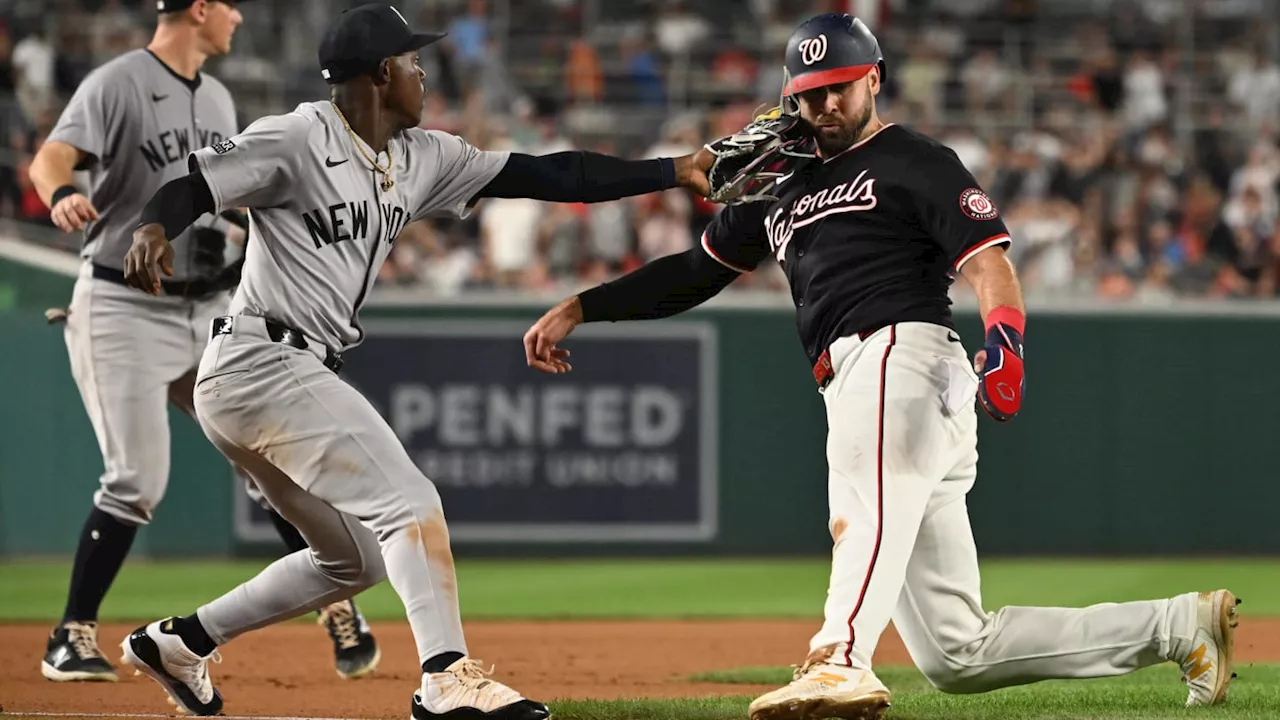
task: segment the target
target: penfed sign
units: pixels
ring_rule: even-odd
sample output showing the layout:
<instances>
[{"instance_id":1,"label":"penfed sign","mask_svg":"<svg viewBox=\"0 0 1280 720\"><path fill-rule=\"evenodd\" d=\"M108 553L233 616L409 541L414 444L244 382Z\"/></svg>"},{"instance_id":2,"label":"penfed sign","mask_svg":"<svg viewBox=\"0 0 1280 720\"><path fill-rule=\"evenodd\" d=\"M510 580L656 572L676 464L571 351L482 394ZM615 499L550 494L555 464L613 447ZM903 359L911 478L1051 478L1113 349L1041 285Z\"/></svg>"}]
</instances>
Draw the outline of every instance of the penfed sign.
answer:
<instances>
[{"instance_id":1,"label":"penfed sign","mask_svg":"<svg viewBox=\"0 0 1280 720\"><path fill-rule=\"evenodd\" d=\"M572 373L545 375L526 366L522 342L528 323L500 320L374 320L366 322L366 340L347 355L342 376L373 403L400 439L413 461L440 490L453 542L693 542L714 540L716 532L716 352L714 328L705 323L626 323L579 326L563 345L572 351Z\"/></svg>"}]
</instances>

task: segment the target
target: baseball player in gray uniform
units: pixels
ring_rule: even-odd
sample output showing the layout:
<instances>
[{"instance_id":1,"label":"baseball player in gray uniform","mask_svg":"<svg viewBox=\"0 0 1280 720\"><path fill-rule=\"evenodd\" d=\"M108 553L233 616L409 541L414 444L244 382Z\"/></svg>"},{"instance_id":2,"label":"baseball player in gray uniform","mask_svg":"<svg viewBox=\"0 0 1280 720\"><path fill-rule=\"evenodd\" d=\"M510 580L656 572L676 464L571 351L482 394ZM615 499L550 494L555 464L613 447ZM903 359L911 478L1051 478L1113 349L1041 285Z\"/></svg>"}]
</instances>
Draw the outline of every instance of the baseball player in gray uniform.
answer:
<instances>
[{"instance_id":1,"label":"baseball player in gray uniform","mask_svg":"<svg viewBox=\"0 0 1280 720\"><path fill-rule=\"evenodd\" d=\"M170 242L203 213L245 206L252 221L243 278L225 315L213 320L196 382L196 412L207 436L229 459L249 471L270 502L305 535L310 548L284 557L244 584L184 617L169 617L137 628L123 643L124 659L161 684L173 701L194 714L219 713L223 701L209 679L207 664L219 646L239 635L344 599L388 577L404 604L424 673L412 703L412 717L534 720L548 716L548 708L489 678L464 643L453 557L440 496L372 405L338 375L343 353L363 341L359 312L397 235L407 223L432 215L464 216L478 197L521 197L560 202L599 202L683 186L705 195L710 153L637 162L578 150L541 156L479 150L455 135L420 129L423 89L417 51L441 34L415 34L394 6L377 3L346 11L331 24L319 46L320 67L331 88L331 101L303 103L290 113L260 119L232 138L194 152L187 177L167 184L148 202L124 265L129 284L154 293L176 264Z\"/></svg>"},{"instance_id":2,"label":"baseball player in gray uniform","mask_svg":"<svg viewBox=\"0 0 1280 720\"><path fill-rule=\"evenodd\" d=\"M122 55L94 71L80 85L32 165L31 177L61 230L84 232L83 263L69 309L50 317L63 319L71 369L101 448L105 469L77 547L64 617L50 635L41 668L51 681L117 680L115 670L97 647L97 620L100 605L126 557L139 526L147 524L165 492L171 463L166 398L192 416L195 370L208 339L209 321L226 311L230 289L238 282L239 265L226 266L224 248L231 223L221 215L205 214L175 239L174 272L155 297L126 286L121 266L143 205L163 183L186 175L186 157L197 148L218 144L238 132L233 101L225 86L200 70L207 58L227 53L241 16L234 3L209 0L159 0L159 22L149 46ZM339 674L353 677L373 670L378 660L378 647L353 602L344 601L323 609L320 616L333 641ZM272 518L291 552L306 546L298 531L272 511ZM74 170L89 170L90 187L83 191L74 184ZM239 211L229 207L226 216L245 224ZM254 484L245 481L251 496L263 502Z\"/></svg>"}]
</instances>

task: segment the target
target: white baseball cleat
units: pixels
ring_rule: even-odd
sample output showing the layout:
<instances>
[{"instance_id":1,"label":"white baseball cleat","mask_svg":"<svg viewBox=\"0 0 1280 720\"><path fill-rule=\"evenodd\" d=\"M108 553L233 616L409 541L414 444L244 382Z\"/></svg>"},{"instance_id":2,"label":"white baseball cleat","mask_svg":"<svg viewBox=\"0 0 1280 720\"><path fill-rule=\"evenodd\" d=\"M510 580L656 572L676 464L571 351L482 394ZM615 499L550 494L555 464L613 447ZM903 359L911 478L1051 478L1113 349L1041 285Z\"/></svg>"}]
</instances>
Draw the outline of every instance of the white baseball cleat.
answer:
<instances>
[{"instance_id":1,"label":"white baseball cleat","mask_svg":"<svg viewBox=\"0 0 1280 720\"><path fill-rule=\"evenodd\" d=\"M135 630L122 642L123 662L131 665L160 684L169 696L169 701L181 710L195 715L210 716L219 714L223 704L222 696L212 685L208 671L208 661L221 662L221 657L216 651L209 656L202 657L190 650L178 635L165 631L171 624L172 618L158 621Z\"/></svg>"},{"instance_id":2,"label":"white baseball cleat","mask_svg":"<svg viewBox=\"0 0 1280 720\"><path fill-rule=\"evenodd\" d=\"M877 720L890 705L890 693L884 684L869 670L833 665L822 662L808 662L794 673L793 681L785 686L761 696L750 704L749 713L751 720L807 720L813 718L841 718L847 720Z\"/></svg>"},{"instance_id":3,"label":"white baseball cleat","mask_svg":"<svg viewBox=\"0 0 1280 720\"><path fill-rule=\"evenodd\" d=\"M463 656L443 672L423 674L421 690L414 694L411 715L412 720L477 720L481 718L496 720L543 720L551 714L545 705L525 698L510 687L488 678L492 671L484 671L479 660Z\"/></svg>"},{"instance_id":4,"label":"white baseball cleat","mask_svg":"<svg viewBox=\"0 0 1280 720\"><path fill-rule=\"evenodd\" d=\"M1187 653L1178 659L1189 693L1186 706L1215 705L1225 701L1229 683L1233 677L1232 660L1235 630L1239 622L1236 607L1240 602L1228 589L1199 594L1197 602L1197 625Z\"/></svg>"}]
</instances>

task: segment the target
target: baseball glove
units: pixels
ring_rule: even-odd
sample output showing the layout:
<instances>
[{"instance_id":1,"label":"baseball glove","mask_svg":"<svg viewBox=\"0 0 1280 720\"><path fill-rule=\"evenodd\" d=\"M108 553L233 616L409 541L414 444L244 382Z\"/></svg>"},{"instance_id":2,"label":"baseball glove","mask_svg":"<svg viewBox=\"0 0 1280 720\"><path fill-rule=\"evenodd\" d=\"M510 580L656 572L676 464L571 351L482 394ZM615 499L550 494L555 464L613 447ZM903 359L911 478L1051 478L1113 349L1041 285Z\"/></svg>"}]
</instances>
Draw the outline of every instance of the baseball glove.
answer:
<instances>
[{"instance_id":1,"label":"baseball glove","mask_svg":"<svg viewBox=\"0 0 1280 720\"><path fill-rule=\"evenodd\" d=\"M779 106L757 116L742 131L713 141L704 147L716 157L708 173L711 191L707 199L714 202L732 205L776 199L770 192L775 185L775 181L792 173L800 166L817 158L817 146L812 126L797 115L783 114Z\"/></svg>"}]
</instances>

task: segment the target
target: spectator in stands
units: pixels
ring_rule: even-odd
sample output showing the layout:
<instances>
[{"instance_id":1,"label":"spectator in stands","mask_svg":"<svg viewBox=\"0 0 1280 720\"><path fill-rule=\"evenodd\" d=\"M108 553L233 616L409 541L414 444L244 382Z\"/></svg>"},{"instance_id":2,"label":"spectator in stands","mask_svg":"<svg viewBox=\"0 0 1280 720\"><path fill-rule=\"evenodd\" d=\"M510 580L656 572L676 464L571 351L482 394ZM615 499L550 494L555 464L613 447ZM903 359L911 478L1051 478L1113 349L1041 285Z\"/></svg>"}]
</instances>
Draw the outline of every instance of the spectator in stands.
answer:
<instances>
[{"instance_id":1,"label":"spectator in stands","mask_svg":"<svg viewBox=\"0 0 1280 720\"><path fill-rule=\"evenodd\" d=\"M1168 104L1165 94L1164 78L1160 68L1145 51L1135 51L1127 63L1123 79L1123 114L1126 130L1131 133L1138 133L1157 123L1167 120Z\"/></svg>"},{"instance_id":2,"label":"spectator in stands","mask_svg":"<svg viewBox=\"0 0 1280 720\"><path fill-rule=\"evenodd\" d=\"M1228 97L1234 107L1242 111L1250 132L1259 132L1265 127L1275 128L1280 114L1280 66L1272 62L1264 51L1258 50L1254 54L1250 65L1241 68L1231 76L1228 86Z\"/></svg>"},{"instance_id":3,"label":"spectator in stands","mask_svg":"<svg viewBox=\"0 0 1280 720\"><path fill-rule=\"evenodd\" d=\"M942 108L943 98L943 84L948 73L948 69L943 59L932 46L924 42L918 42L911 54L902 64L897 76L901 89L900 101L904 104L904 111L912 120L912 125L929 126L936 122Z\"/></svg>"},{"instance_id":4,"label":"spectator in stands","mask_svg":"<svg viewBox=\"0 0 1280 720\"><path fill-rule=\"evenodd\" d=\"M539 289L554 290L558 283L573 282L576 278L581 265L584 247L583 236L585 231L584 224L589 212L587 205L570 203L544 203L543 214L537 233L538 252L542 260L535 265L535 273L530 285Z\"/></svg>"},{"instance_id":5,"label":"spectator in stands","mask_svg":"<svg viewBox=\"0 0 1280 720\"><path fill-rule=\"evenodd\" d=\"M636 215L636 232L638 240L638 258L645 263L660 257L685 251L692 247L693 241L691 230L692 204L687 192L682 189L675 189L637 198L633 201L639 206Z\"/></svg>"},{"instance_id":6,"label":"spectator in stands","mask_svg":"<svg viewBox=\"0 0 1280 720\"><path fill-rule=\"evenodd\" d=\"M53 49L40 28L36 25L13 48L12 61L18 101L27 118L35 118L44 108L52 106L56 99L54 88L54 68L55 58Z\"/></svg>"},{"instance_id":7,"label":"spectator in stands","mask_svg":"<svg viewBox=\"0 0 1280 720\"><path fill-rule=\"evenodd\" d=\"M454 52L454 57L460 66L460 70L464 77L474 65L478 65L484 58L491 36L487 14L488 8L487 0L468 0L466 14L457 18L448 25L448 41Z\"/></svg>"},{"instance_id":8,"label":"spectator in stands","mask_svg":"<svg viewBox=\"0 0 1280 720\"><path fill-rule=\"evenodd\" d=\"M981 47L965 65L961 75L967 110L978 118L985 117L994 112L1008 112L1012 107L1012 90L1014 79L1013 74L1001 64L995 50L989 47Z\"/></svg>"},{"instance_id":9,"label":"spectator in stands","mask_svg":"<svg viewBox=\"0 0 1280 720\"><path fill-rule=\"evenodd\" d=\"M621 64L624 74L614 96L619 103L646 106L656 106L665 105L667 101L665 84L659 59L652 49L644 29L633 29L626 32L619 47Z\"/></svg>"},{"instance_id":10,"label":"spectator in stands","mask_svg":"<svg viewBox=\"0 0 1280 720\"><path fill-rule=\"evenodd\" d=\"M41 199L34 185L30 179L30 165L36 152L40 149L52 128L52 123L48 121L49 112L45 111L34 132L34 136L28 146L24 148L20 155L21 158L16 169L17 182L20 193L19 219L46 227L56 227L51 219L51 212Z\"/></svg>"},{"instance_id":11,"label":"spectator in stands","mask_svg":"<svg viewBox=\"0 0 1280 720\"><path fill-rule=\"evenodd\" d=\"M604 76L598 53L587 39L578 37L570 40L564 73L565 93L569 102L596 104L604 99Z\"/></svg>"}]
</instances>

